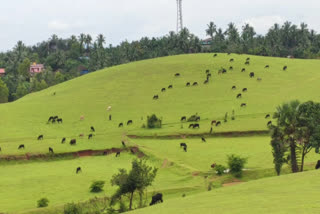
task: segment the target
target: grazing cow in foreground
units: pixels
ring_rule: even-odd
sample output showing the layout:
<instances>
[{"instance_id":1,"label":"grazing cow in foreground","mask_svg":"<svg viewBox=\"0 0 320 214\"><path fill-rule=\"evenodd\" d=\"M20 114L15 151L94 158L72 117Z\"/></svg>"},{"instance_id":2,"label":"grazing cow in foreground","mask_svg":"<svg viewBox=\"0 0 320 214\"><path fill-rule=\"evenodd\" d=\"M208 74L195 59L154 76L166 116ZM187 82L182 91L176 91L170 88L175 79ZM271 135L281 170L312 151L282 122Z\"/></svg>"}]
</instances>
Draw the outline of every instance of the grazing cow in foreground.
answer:
<instances>
[{"instance_id":1,"label":"grazing cow in foreground","mask_svg":"<svg viewBox=\"0 0 320 214\"><path fill-rule=\"evenodd\" d=\"M158 100L159 98L159 96L158 95L154 95L153 98L153 100Z\"/></svg>"},{"instance_id":2,"label":"grazing cow in foreground","mask_svg":"<svg viewBox=\"0 0 320 214\"><path fill-rule=\"evenodd\" d=\"M198 84L199 83L195 82L194 81L193 86L198 86Z\"/></svg>"},{"instance_id":3,"label":"grazing cow in foreground","mask_svg":"<svg viewBox=\"0 0 320 214\"><path fill-rule=\"evenodd\" d=\"M236 86L232 86L232 90L235 90L236 88Z\"/></svg>"},{"instance_id":4,"label":"grazing cow in foreground","mask_svg":"<svg viewBox=\"0 0 320 214\"><path fill-rule=\"evenodd\" d=\"M72 139L71 141L70 139L70 145L76 145L76 139Z\"/></svg>"},{"instance_id":5,"label":"grazing cow in foreground","mask_svg":"<svg viewBox=\"0 0 320 214\"><path fill-rule=\"evenodd\" d=\"M187 146L186 143L180 143L180 149L182 147L186 147Z\"/></svg>"},{"instance_id":6,"label":"grazing cow in foreground","mask_svg":"<svg viewBox=\"0 0 320 214\"><path fill-rule=\"evenodd\" d=\"M248 105L246 103L242 103L241 106L242 107L246 107Z\"/></svg>"},{"instance_id":7,"label":"grazing cow in foreground","mask_svg":"<svg viewBox=\"0 0 320 214\"><path fill-rule=\"evenodd\" d=\"M228 61L230 62L234 62L234 59L233 58Z\"/></svg>"},{"instance_id":8,"label":"grazing cow in foreground","mask_svg":"<svg viewBox=\"0 0 320 214\"><path fill-rule=\"evenodd\" d=\"M245 72L247 70L244 68L242 68L241 72Z\"/></svg>"},{"instance_id":9,"label":"grazing cow in foreground","mask_svg":"<svg viewBox=\"0 0 320 214\"><path fill-rule=\"evenodd\" d=\"M249 76L251 77L249 78L253 78L255 74L253 73L255 72L250 72Z\"/></svg>"},{"instance_id":10,"label":"grazing cow in foreground","mask_svg":"<svg viewBox=\"0 0 320 214\"><path fill-rule=\"evenodd\" d=\"M186 121L186 116L182 116L184 117L181 117L181 121Z\"/></svg>"},{"instance_id":11,"label":"grazing cow in foreground","mask_svg":"<svg viewBox=\"0 0 320 214\"><path fill-rule=\"evenodd\" d=\"M190 86L190 82L187 82L186 85L187 87Z\"/></svg>"},{"instance_id":12,"label":"grazing cow in foreground","mask_svg":"<svg viewBox=\"0 0 320 214\"><path fill-rule=\"evenodd\" d=\"M173 85L169 85L168 88L168 89L172 89L173 87Z\"/></svg>"},{"instance_id":13,"label":"grazing cow in foreground","mask_svg":"<svg viewBox=\"0 0 320 214\"><path fill-rule=\"evenodd\" d=\"M270 114L268 114L265 116L265 120L266 119L270 118Z\"/></svg>"},{"instance_id":14,"label":"grazing cow in foreground","mask_svg":"<svg viewBox=\"0 0 320 214\"><path fill-rule=\"evenodd\" d=\"M271 66L267 65L266 64L265 68L269 68Z\"/></svg>"},{"instance_id":15,"label":"grazing cow in foreground","mask_svg":"<svg viewBox=\"0 0 320 214\"><path fill-rule=\"evenodd\" d=\"M58 124L59 123L63 123L63 119L62 118L58 118L60 119L57 119Z\"/></svg>"},{"instance_id":16,"label":"grazing cow in foreground","mask_svg":"<svg viewBox=\"0 0 320 214\"><path fill-rule=\"evenodd\" d=\"M127 123L127 125L129 125L133 124L133 121L132 120L128 120Z\"/></svg>"},{"instance_id":17,"label":"grazing cow in foreground","mask_svg":"<svg viewBox=\"0 0 320 214\"><path fill-rule=\"evenodd\" d=\"M286 71L287 70L287 66L284 66L283 69L283 71Z\"/></svg>"},{"instance_id":18,"label":"grazing cow in foreground","mask_svg":"<svg viewBox=\"0 0 320 214\"><path fill-rule=\"evenodd\" d=\"M92 125L90 128L92 132L95 132L95 129Z\"/></svg>"},{"instance_id":19,"label":"grazing cow in foreground","mask_svg":"<svg viewBox=\"0 0 320 214\"><path fill-rule=\"evenodd\" d=\"M315 168L316 170L320 168L320 160L318 160L318 161Z\"/></svg>"},{"instance_id":20,"label":"grazing cow in foreground","mask_svg":"<svg viewBox=\"0 0 320 214\"><path fill-rule=\"evenodd\" d=\"M76 174L80 173L81 172L82 174L82 170L81 167L78 167L76 170Z\"/></svg>"},{"instance_id":21,"label":"grazing cow in foreground","mask_svg":"<svg viewBox=\"0 0 320 214\"><path fill-rule=\"evenodd\" d=\"M212 120L211 123L211 125L216 124L217 121L216 120Z\"/></svg>"},{"instance_id":22,"label":"grazing cow in foreground","mask_svg":"<svg viewBox=\"0 0 320 214\"><path fill-rule=\"evenodd\" d=\"M212 169L215 168L216 164L217 163L213 163L211 166Z\"/></svg>"},{"instance_id":23,"label":"grazing cow in foreground","mask_svg":"<svg viewBox=\"0 0 320 214\"><path fill-rule=\"evenodd\" d=\"M242 94L240 93L235 97L238 98L242 98Z\"/></svg>"},{"instance_id":24,"label":"grazing cow in foreground","mask_svg":"<svg viewBox=\"0 0 320 214\"><path fill-rule=\"evenodd\" d=\"M190 124L189 127L189 128L193 128L194 126L194 124Z\"/></svg>"},{"instance_id":25,"label":"grazing cow in foreground","mask_svg":"<svg viewBox=\"0 0 320 214\"><path fill-rule=\"evenodd\" d=\"M247 61L246 60L245 65L250 65L250 63L251 62Z\"/></svg>"},{"instance_id":26,"label":"grazing cow in foreground","mask_svg":"<svg viewBox=\"0 0 320 214\"><path fill-rule=\"evenodd\" d=\"M54 152L52 148L50 146L49 149L49 153L52 153L53 155Z\"/></svg>"},{"instance_id":27,"label":"grazing cow in foreground","mask_svg":"<svg viewBox=\"0 0 320 214\"><path fill-rule=\"evenodd\" d=\"M166 88L162 88L161 91L161 92L165 92L166 90Z\"/></svg>"},{"instance_id":28,"label":"grazing cow in foreground","mask_svg":"<svg viewBox=\"0 0 320 214\"><path fill-rule=\"evenodd\" d=\"M121 142L123 147L126 147L126 145L124 141Z\"/></svg>"},{"instance_id":29,"label":"grazing cow in foreground","mask_svg":"<svg viewBox=\"0 0 320 214\"><path fill-rule=\"evenodd\" d=\"M198 124L193 124L193 128L195 129L196 128L200 128L200 125Z\"/></svg>"},{"instance_id":30,"label":"grazing cow in foreground","mask_svg":"<svg viewBox=\"0 0 320 214\"><path fill-rule=\"evenodd\" d=\"M180 75L180 73L176 73L175 76L175 77L179 77Z\"/></svg>"},{"instance_id":31,"label":"grazing cow in foreground","mask_svg":"<svg viewBox=\"0 0 320 214\"><path fill-rule=\"evenodd\" d=\"M117 152L116 155L116 157L119 157L120 156L120 152Z\"/></svg>"},{"instance_id":32,"label":"grazing cow in foreground","mask_svg":"<svg viewBox=\"0 0 320 214\"><path fill-rule=\"evenodd\" d=\"M206 139L203 137L201 138L202 142L206 142Z\"/></svg>"},{"instance_id":33,"label":"grazing cow in foreground","mask_svg":"<svg viewBox=\"0 0 320 214\"><path fill-rule=\"evenodd\" d=\"M151 206L160 202L162 203L163 201L162 197L164 196L160 193L155 194L157 195L152 196L152 200L150 204L150 206Z\"/></svg>"},{"instance_id":34,"label":"grazing cow in foreground","mask_svg":"<svg viewBox=\"0 0 320 214\"><path fill-rule=\"evenodd\" d=\"M43 140L43 135L39 135L37 139L38 140Z\"/></svg>"},{"instance_id":35,"label":"grazing cow in foreground","mask_svg":"<svg viewBox=\"0 0 320 214\"><path fill-rule=\"evenodd\" d=\"M118 127L123 127L123 123L119 123Z\"/></svg>"},{"instance_id":36,"label":"grazing cow in foreground","mask_svg":"<svg viewBox=\"0 0 320 214\"><path fill-rule=\"evenodd\" d=\"M62 138L62 139L61 143L64 144L66 140L66 138Z\"/></svg>"},{"instance_id":37,"label":"grazing cow in foreground","mask_svg":"<svg viewBox=\"0 0 320 214\"><path fill-rule=\"evenodd\" d=\"M89 134L88 137L88 139L91 139L93 136L93 134Z\"/></svg>"},{"instance_id":38,"label":"grazing cow in foreground","mask_svg":"<svg viewBox=\"0 0 320 214\"><path fill-rule=\"evenodd\" d=\"M20 144L22 145L19 145L18 149L25 149L25 148L24 144Z\"/></svg>"},{"instance_id":39,"label":"grazing cow in foreground","mask_svg":"<svg viewBox=\"0 0 320 214\"><path fill-rule=\"evenodd\" d=\"M221 125L221 121L217 121L219 122L216 122L216 126L220 126Z\"/></svg>"},{"instance_id":40,"label":"grazing cow in foreground","mask_svg":"<svg viewBox=\"0 0 320 214\"><path fill-rule=\"evenodd\" d=\"M272 125L272 121L270 121L267 123L267 127L268 126Z\"/></svg>"}]
</instances>

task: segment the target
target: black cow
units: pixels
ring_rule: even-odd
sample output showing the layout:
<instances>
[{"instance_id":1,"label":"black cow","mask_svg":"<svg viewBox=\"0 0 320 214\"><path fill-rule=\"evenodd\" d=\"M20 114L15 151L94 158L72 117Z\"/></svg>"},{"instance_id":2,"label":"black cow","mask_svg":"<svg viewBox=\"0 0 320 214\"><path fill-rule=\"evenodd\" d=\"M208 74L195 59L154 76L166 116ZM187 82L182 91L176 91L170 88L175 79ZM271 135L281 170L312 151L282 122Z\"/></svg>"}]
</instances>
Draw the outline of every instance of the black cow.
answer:
<instances>
[{"instance_id":1,"label":"black cow","mask_svg":"<svg viewBox=\"0 0 320 214\"><path fill-rule=\"evenodd\" d=\"M214 57L218 56L217 55L216 52L213 56Z\"/></svg>"},{"instance_id":2,"label":"black cow","mask_svg":"<svg viewBox=\"0 0 320 214\"><path fill-rule=\"evenodd\" d=\"M235 90L236 88L236 86L232 86L232 90Z\"/></svg>"},{"instance_id":3,"label":"black cow","mask_svg":"<svg viewBox=\"0 0 320 214\"><path fill-rule=\"evenodd\" d=\"M231 66L230 65L229 70L233 70L233 66Z\"/></svg>"},{"instance_id":4,"label":"black cow","mask_svg":"<svg viewBox=\"0 0 320 214\"><path fill-rule=\"evenodd\" d=\"M184 152L187 152L187 146L184 146L183 148Z\"/></svg>"},{"instance_id":5,"label":"black cow","mask_svg":"<svg viewBox=\"0 0 320 214\"><path fill-rule=\"evenodd\" d=\"M127 123L127 125L130 125L134 122L132 120L128 120Z\"/></svg>"},{"instance_id":6,"label":"black cow","mask_svg":"<svg viewBox=\"0 0 320 214\"><path fill-rule=\"evenodd\" d=\"M217 121L219 122L216 122L216 126L220 126L221 125L221 121Z\"/></svg>"},{"instance_id":7,"label":"black cow","mask_svg":"<svg viewBox=\"0 0 320 214\"><path fill-rule=\"evenodd\" d=\"M62 138L62 139L61 143L64 144L66 140L66 138Z\"/></svg>"},{"instance_id":8,"label":"black cow","mask_svg":"<svg viewBox=\"0 0 320 214\"><path fill-rule=\"evenodd\" d=\"M53 120L53 116L50 116L48 120L48 122L52 121Z\"/></svg>"},{"instance_id":9,"label":"black cow","mask_svg":"<svg viewBox=\"0 0 320 214\"><path fill-rule=\"evenodd\" d=\"M120 151L116 153L116 157L119 157L120 155Z\"/></svg>"},{"instance_id":10,"label":"black cow","mask_svg":"<svg viewBox=\"0 0 320 214\"><path fill-rule=\"evenodd\" d=\"M25 149L25 145L24 144L20 144L22 145L19 145L18 149Z\"/></svg>"},{"instance_id":11,"label":"black cow","mask_svg":"<svg viewBox=\"0 0 320 214\"><path fill-rule=\"evenodd\" d=\"M206 142L206 139L203 137L201 138L202 142Z\"/></svg>"},{"instance_id":12,"label":"black cow","mask_svg":"<svg viewBox=\"0 0 320 214\"><path fill-rule=\"evenodd\" d=\"M209 82L208 78L207 80L204 81L204 84L208 84Z\"/></svg>"},{"instance_id":13,"label":"black cow","mask_svg":"<svg viewBox=\"0 0 320 214\"><path fill-rule=\"evenodd\" d=\"M198 84L199 83L195 82L194 81L193 86L198 86Z\"/></svg>"},{"instance_id":14,"label":"black cow","mask_svg":"<svg viewBox=\"0 0 320 214\"><path fill-rule=\"evenodd\" d=\"M76 145L76 139L72 139L71 141L70 139L70 145Z\"/></svg>"},{"instance_id":15,"label":"black cow","mask_svg":"<svg viewBox=\"0 0 320 214\"><path fill-rule=\"evenodd\" d=\"M62 118L58 118L60 119L57 119L58 124L59 123L63 123L63 119Z\"/></svg>"},{"instance_id":16,"label":"black cow","mask_svg":"<svg viewBox=\"0 0 320 214\"><path fill-rule=\"evenodd\" d=\"M187 82L186 85L187 87L190 86L190 82Z\"/></svg>"},{"instance_id":17,"label":"black cow","mask_svg":"<svg viewBox=\"0 0 320 214\"><path fill-rule=\"evenodd\" d=\"M153 100L158 100L159 98L159 96L158 95L154 95L153 98Z\"/></svg>"},{"instance_id":18,"label":"black cow","mask_svg":"<svg viewBox=\"0 0 320 214\"><path fill-rule=\"evenodd\" d=\"M175 77L179 77L180 75L180 73L176 73L175 76Z\"/></svg>"},{"instance_id":19,"label":"black cow","mask_svg":"<svg viewBox=\"0 0 320 214\"><path fill-rule=\"evenodd\" d=\"M123 123L119 123L118 127L123 127Z\"/></svg>"},{"instance_id":20,"label":"black cow","mask_svg":"<svg viewBox=\"0 0 320 214\"><path fill-rule=\"evenodd\" d=\"M200 125L198 124L194 124L193 126L194 130L196 128L200 128Z\"/></svg>"},{"instance_id":21,"label":"black cow","mask_svg":"<svg viewBox=\"0 0 320 214\"><path fill-rule=\"evenodd\" d=\"M233 58L228 61L230 62L234 62L234 59Z\"/></svg>"},{"instance_id":22,"label":"black cow","mask_svg":"<svg viewBox=\"0 0 320 214\"><path fill-rule=\"evenodd\" d=\"M37 139L38 140L43 140L43 135L39 135Z\"/></svg>"},{"instance_id":23,"label":"black cow","mask_svg":"<svg viewBox=\"0 0 320 214\"><path fill-rule=\"evenodd\" d=\"M243 88L242 91L243 92L247 92L247 88Z\"/></svg>"},{"instance_id":24,"label":"black cow","mask_svg":"<svg viewBox=\"0 0 320 214\"><path fill-rule=\"evenodd\" d=\"M189 128L193 128L194 126L194 124L190 124L189 127Z\"/></svg>"},{"instance_id":25,"label":"black cow","mask_svg":"<svg viewBox=\"0 0 320 214\"><path fill-rule=\"evenodd\" d=\"M223 68L222 70L222 74L227 73L227 70Z\"/></svg>"},{"instance_id":26,"label":"black cow","mask_svg":"<svg viewBox=\"0 0 320 214\"><path fill-rule=\"evenodd\" d=\"M166 90L166 88L162 88L161 91L161 92L165 92Z\"/></svg>"},{"instance_id":27,"label":"black cow","mask_svg":"<svg viewBox=\"0 0 320 214\"><path fill-rule=\"evenodd\" d=\"M266 64L265 68L269 68L271 66L267 65Z\"/></svg>"},{"instance_id":28,"label":"black cow","mask_svg":"<svg viewBox=\"0 0 320 214\"><path fill-rule=\"evenodd\" d=\"M206 73L207 75L210 71L208 68L206 71Z\"/></svg>"},{"instance_id":29,"label":"black cow","mask_svg":"<svg viewBox=\"0 0 320 214\"><path fill-rule=\"evenodd\" d=\"M112 119L112 115L110 113L109 117L109 121L113 120Z\"/></svg>"},{"instance_id":30,"label":"black cow","mask_svg":"<svg viewBox=\"0 0 320 214\"><path fill-rule=\"evenodd\" d=\"M82 170L81 167L78 167L76 170L76 174L80 173L81 172L82 174Z\"/></svg>"},{"instance_id":31,"label":"black cow","mask_svg":"<svg viewBox=\"0 0 320 214\"><path fill-rule=\"evenodd\" d=\"M253 73L255 72L250 72L249 76L251 77L249 78L253 78L255 74Z\"/></svg>"},{"instance_id":32,"label":"black cow","mask_svg":"<svg viewBox=\"0 0 320 214\"><path fill-rule=\"evenodd\" d=\"M121 142L123 147L126 147L126 145L124 141Z\"/></svg>"},{"instance_id":33,"label":"black cow","mask_svg":"<svg viewBox=\"0 0 320 214\"><path fill-rule=\"evenodd\" d=\"M211 73L208 73L207 76L207 78L212 76Z\"/></svg>"},{"instance_id":34,"label":"black cow","mask_svg":"<svg viewBox=\"0 0 320 214\"><path fill-rule=\"evenodd\" d=\"M50 147L49 148L49 153L54 153L53 149Z\"/></svg>"},{"instance_id":35,"label":"black cow","mask_svg":"<svg viewBox=\"0 0 320 214\"><path fill-rule=\"evenodd\" d=\"M250 59L249 56L246 60L247 61L251 60Z\"/></svg>"},{"instance_id":36,"label":"black cow","mask_svg":"<svg viewBox=\"0 0 320 214\"><path fill-rule=\"evenodd\" d=\"M272 121L270 121L267 123L267 127L268 126L272 125Z\"/></svg>"},{"instance_id":37,"label":"black cow","mask_svg":"<svg viewBox=\"0 0 320 214\"><path fill-rule=\"evenodd\" d=\"M180 143L180 149L182 147L186 147L187 146L186 143Z\"/></svg>"},{"instance_id":38,"label":"black cow","mask_svg":"<svg viewBox=\"0 0 320 214\"><path fill-rule=\"evenodd\" d=\"M242 98L242 94L240 93L235 97L238 98Z\"/></svg>"},{"instance_id":39,"label":"black cow","mask_svg":"<svg viewBox=\"0 0 320 214\"><path fill-rule=\"evenodd\" d=\"M270 114L268 114L265 116L265 120L266 119L270 118Z\"/></svg>"},{"instance_id":40,"label":"black cow","mask_svg":"<svg viewBox=\"0 0 320 214\"><path fill-rule=\"evenodd\" d=\"M250 65L250 63L251 62L247 61L246 60L245 65Z\"/></svg>"},{"instance_id":41,"label":"black cow","mask_svg":"<svg viewBox=\"0 0 320 214\"><path fill-rule=\"evenodd\" d=\"M286 71L287 70L287 66L284 66L283 69L283 71Z\"/></svg>"},{"instance_id":42,"label":"black cow","mask_svg":"<svg viewBox=\"0 0 320 214\"><path fill-rule=\"evenodd\" d=\"M93 134L89 134L88 137L88 139L91 139L93 136Z\"/></svg>"},{"instance_id":43,"label":"black cow","mask_svg":"<svg viewBox=\"0 0 320 214\"><path fill-rule=\"evenodd\" d=\"M162 204L163 200L162 197L164 196L160 193L155 194L157 195L152 196L152 200L150 204L150 206L151 206L157 203L161 202Z\"/></svg>"},{"instance_id":44,"label":"black cow","mask_svg":"<svg viewBox=\"0 0 320 214\"><path fill-rule=\"evenodd\" d=\"M246 103L242 103L241 106L242 107L246 107L248 105Z\"/></svg>"},{"instance_id":45,"label":"black cow","mask_svg":"<svg viewBox=\"0 0 320 214\"><path fill-rule=\"evenodd\" d=\"M186 121L186 116L182 116L184 117L181 117L181 121Z\"/></svg>"},{"instance_id":46,"label":"black cow","mask_svg":"<svg viewBox=\"0 0 320 214\"><path fill-rule=\"evenodd\" d=\"M200 116L197 116L196 119L196 121L200 121Z\"/></svg>"},{"instance_id":47,"label":"black cow","mask_svg":"<svg viewBox=\"0 0 320 214\"><path fill-rule=\"evenodd\" d=\"M58 118L58 116L54 116L53 119L57 120Z\"/></svg>"},{"instance_id":48,"label":"black cow","mask_svg":"<svg viewBox=\"0 0 320 214\"><path fill-rule=\"evenodd\" d=\"M92 125L90 128L92 132L95 132L95 129Z\"/></svg>"},{"instance_id":49,"label":"black cow","mask_svg":"<svg viewBox=\"0 0 320 214\"><path fill-rule=\"evenodd\" d=\"M316 170L320 168L320 160L318 160L318 161L315 168Z\"/></svg>"},{"instance_id":50,"label":"black cow","mask_svg":"<svg viewBox=\"0 0 320 214\"><path fill-rule=\"evenodd\" d=\"M52 122L53 125L56 121L56 119L52 119L51 123Z\"/></svg>"},{"instance_id":51,"label":"black cow","mask_svg":"<svg viewBox=\"0 0 320 214\"><path fill-rule=\"evenodd\" d=\"M169 85L168 88L168 89L172 89L173 87L173 85Z\"/></svg>"},{"instance_id":52,"label":"black cow","mask_svg":"<svg viewBox=\"0 0 320 214\"><path fill-rule=\"evenodd\" d=\"M245 72L247 70L244 68L242 68L241 72Z\"/></svg>"}]
</instances>

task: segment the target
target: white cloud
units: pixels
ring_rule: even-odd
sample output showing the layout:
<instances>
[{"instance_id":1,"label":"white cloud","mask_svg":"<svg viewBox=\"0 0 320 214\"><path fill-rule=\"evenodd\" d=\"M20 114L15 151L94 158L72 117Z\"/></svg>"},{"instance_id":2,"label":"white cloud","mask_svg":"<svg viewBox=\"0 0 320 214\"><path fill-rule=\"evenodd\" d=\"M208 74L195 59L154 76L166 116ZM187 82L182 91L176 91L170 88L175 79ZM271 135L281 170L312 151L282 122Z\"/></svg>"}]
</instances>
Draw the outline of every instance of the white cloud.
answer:
<instances>
[{"instance_id":1,"label":"white cloud","mask_svg":"<svg viewBox=\"0 0 320 214\"><path fill-rule=\"evenodd\" d=\"M66 23L56 20L52 20L54 21L50 21L48 24L48 26L49 30L56 31L65 31L69 29L70 27L70 25Z\"/></svg>"},{"instance_id":2,"label":"white cloud","mask_svg":"<svg viewBox=\"0 0 320 214\"><path fill-rule=\"evenodd\" d=\"M286 20L284 17L276 15L271 15L273 16L262 16L254 17L247 19L244 20L239 28L240 31L242 25L243 26L245 24L249 24L254 27L255 31L259 34L265 34L268 30L271 27L276 23L280 24L280 25L284 23Z\"/></svg>"}]
</instances>

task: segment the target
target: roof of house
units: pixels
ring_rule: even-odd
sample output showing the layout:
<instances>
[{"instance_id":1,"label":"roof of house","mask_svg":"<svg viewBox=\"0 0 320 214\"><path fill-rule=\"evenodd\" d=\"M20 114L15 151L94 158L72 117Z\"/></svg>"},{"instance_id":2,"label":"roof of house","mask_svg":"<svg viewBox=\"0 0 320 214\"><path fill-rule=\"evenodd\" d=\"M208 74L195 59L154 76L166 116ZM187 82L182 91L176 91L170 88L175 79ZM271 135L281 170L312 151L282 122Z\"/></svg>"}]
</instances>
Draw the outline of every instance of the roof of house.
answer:
<instances>
[{"instance_id":1,"label":"roof of house","mask_svg":"<svg viewBox=\"0 0 320 214\"><path fill-rule=\"evenodd\" d=\"M201 41L205 42L212 42L212 39L210 38L208 38Z\"/></svg>"},{"instance_id":2,"label":"roof of house","mask_svg":"<svg viewBox=\"0 0 320 214\"><path fill-rule=\"evenodd\" d=\"M4 68L0 68L0 74L5 74L5 69Z\"/></svg>"},{"instance_id":3,"label":"roof of house","mask_svg":"<svg viewBox=\"0 0 320 214\"><path fill-rule=\"evenodd\" d=\"M29 67L31 68L44 68L44 65L42 64L34 64Z\"/></svg>"}]
</instances>

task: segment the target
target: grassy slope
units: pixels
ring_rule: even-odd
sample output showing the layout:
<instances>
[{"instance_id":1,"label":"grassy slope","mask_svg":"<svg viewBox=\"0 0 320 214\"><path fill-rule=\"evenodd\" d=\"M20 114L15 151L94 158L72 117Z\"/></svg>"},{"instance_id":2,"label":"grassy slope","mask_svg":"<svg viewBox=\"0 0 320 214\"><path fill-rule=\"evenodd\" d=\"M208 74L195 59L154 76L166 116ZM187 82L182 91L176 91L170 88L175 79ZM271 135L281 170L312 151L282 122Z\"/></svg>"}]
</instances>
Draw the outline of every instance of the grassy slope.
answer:
<instances>
[{"instance_id":1,"label":"grassy slope","mask_svg":"<svg viewBox=\"0 0 320 214\"><path fill-rule=\"evenodd\" d=\"M217 189L213 191L195 195L184 198L179 198L166 201L166 198L164 198L165 203L155 206L131 212L133 214L142 214L151 213L156 214L173 213L177 214L220 213L236 214L241 213L252 214L261 213L277 213L281 214L290 213L319 213L320 209L318 189L320 182L319 178L320 171L312 171L303 173L286 175L279 177L267 178L249 182L235 186Z\"/></svg>"}]
</instances>

